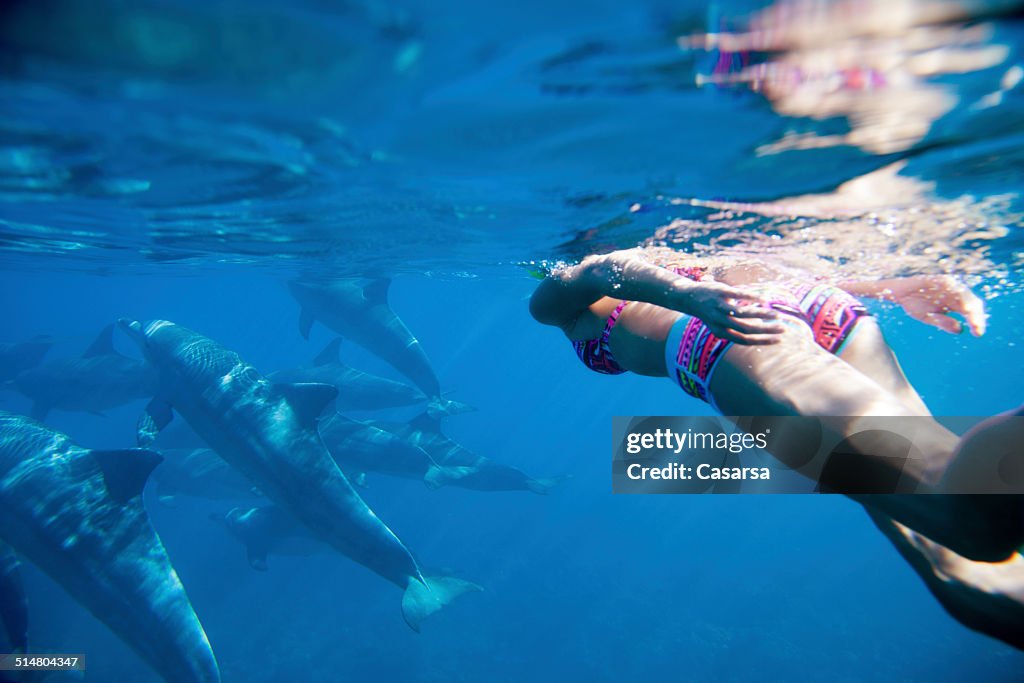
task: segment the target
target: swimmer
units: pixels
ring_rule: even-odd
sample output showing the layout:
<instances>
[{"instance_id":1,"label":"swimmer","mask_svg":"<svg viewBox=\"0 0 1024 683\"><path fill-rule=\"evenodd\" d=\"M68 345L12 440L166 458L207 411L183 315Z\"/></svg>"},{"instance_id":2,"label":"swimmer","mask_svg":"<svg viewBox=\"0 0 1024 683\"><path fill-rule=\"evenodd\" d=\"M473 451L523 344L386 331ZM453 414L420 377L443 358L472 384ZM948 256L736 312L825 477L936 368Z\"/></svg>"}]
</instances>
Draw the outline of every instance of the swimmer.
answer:
<instances>
[{"instance_id":1,"label":"swimmer","mask_svg":"<svg viewBox=\"0 0 1024 683\"><path fill-rule=\"evenodd\" d=\"M925 457L904 460L893 456L920 491L944 492L946 471L954 464L959 476L971 477L970 462L984 462L985 422L962 440L936 422L901 370L877 323L857 296L888 300L901 306L911 317L954 334L966 328L978 337L985 332L986 316L981 300L951 276L923 276L830 284L798 276L761 261L698 257L664 248L645 248L591 256L549 275L536 289L529 306L537 321L563 329L583 363L597 372L613 375L630 371L644 376L668 377L686 393L708 403L724 416L767 415L819 416L824 427L842 438L857 433L871 416L915 417L920 428L913 438ZM961 495L849 495L857 501L973 561L996 562L1009 558L1024 541L1024 498L1016 495L967 496ZM862 466L874 467L891 460L862 452Z\"/></svg>"}]
</instances>

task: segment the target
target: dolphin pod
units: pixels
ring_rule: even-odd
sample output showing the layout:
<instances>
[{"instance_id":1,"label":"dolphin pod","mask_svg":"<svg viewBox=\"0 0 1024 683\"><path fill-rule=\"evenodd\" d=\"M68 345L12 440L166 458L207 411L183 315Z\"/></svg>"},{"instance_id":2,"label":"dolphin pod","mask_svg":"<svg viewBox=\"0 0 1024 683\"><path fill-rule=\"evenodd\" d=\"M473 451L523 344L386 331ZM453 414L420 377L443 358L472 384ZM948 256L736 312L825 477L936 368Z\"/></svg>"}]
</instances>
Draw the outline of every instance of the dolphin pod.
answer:
<instances>
[{"instance_id":1,"label":"dolphin pod","mask_svg":"<svg viewBox=\"0 0 1024 683\"><path fill-rule=\"evenodd\" d=\"M89 450L75 445L68 437L27 418L0 412L0 537L62 586L68 593L102 621L170 683L213 683L220 680L217 664L204 631L144 509L140 495L147 476L161 459L156 453L142 449L111 451Z\"/></svg>"},{"instance_id":2,"label":"dolphin pod","mask_svg":"<svg viewBox=\"0 0 1024 683\"><path fill-rule=\"evenodd\" d=\"M155 386L156 374L146 362L126 357L113 349L113 324L104 328L93 343L80 357L55 360L20 373L13 380L14 388L33 401L32 417L41 420L53 409L96 413L140 399L151 397Z\"/></svg>"},{"instance_id":3,"label":"dolphin pod","mask_svg":"<svg viewBox=\"0 0 1024 683\"><path fill-rule=\"evenodd\" d=\"M263 494L308 528L317 538L403 589L402 613L409 626L418 631L422 620L462 593L480 588L454 577L425 577L405 545L369 508L348 481L318 436L317 421L325 406L337 396L337 389L323 384L273 384L233 352L195 332L166 321L121 321L122 328L137 342L146 358L159 372L158 390L140 422L140 443L148 443L178 412L199 436L226 461L245 475Z\"/></svg>"},{"instance_id":4,"label":"dolphin pod","mask_svg":"<svg viewBox=\"0 0 1024 683\"><path fill-rule=\"evenodd\" d=\"M388 304L389 279L376 279L363 286L355 279L300 279L289 282L290 292L300 305L300 332L307 340L314 321L319 321L332 330L351 339L385 361L412 381L428 399L430 412L440 415L466 412L466 406L444 399L441 394L439 381L420 343Z\"/></svg>"}]
</instances>

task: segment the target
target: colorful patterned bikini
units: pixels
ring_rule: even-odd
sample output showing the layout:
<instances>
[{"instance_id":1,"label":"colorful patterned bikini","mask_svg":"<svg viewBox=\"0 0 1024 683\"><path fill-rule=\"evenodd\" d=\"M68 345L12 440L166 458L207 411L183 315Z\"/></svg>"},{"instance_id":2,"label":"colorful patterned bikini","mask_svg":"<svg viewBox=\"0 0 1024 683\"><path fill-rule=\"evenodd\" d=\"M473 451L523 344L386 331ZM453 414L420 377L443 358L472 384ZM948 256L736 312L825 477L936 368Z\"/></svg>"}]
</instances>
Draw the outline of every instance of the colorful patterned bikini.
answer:
<instances>
[{"instance_id":1,"label":"colorful patterned bikini","mask_svg":"<svg viewBox=\"0 0 1024 683\"><path fill-rule=\"evenodd\" d=\"M862 303L850 294L834 286L799 282L774 283L750 288L767 297L769 306L811 333L820 347L833 354L839 353L851 334L859 318L870 315ZM665 359L668 376L688 394L716 406L708 386L716 367L733 342L715 336L701 320L689 314L682 314L669 331L665 347ZM578 356L587 367L604 374L620 374L626 371L615 361L609 346L610 334L628 301L621 301L608 318L602 334L598 338L573 342ZM671 268L678 274L696 281L706 278L707 269L699 267Z\"/></svg>"}]
</instances>

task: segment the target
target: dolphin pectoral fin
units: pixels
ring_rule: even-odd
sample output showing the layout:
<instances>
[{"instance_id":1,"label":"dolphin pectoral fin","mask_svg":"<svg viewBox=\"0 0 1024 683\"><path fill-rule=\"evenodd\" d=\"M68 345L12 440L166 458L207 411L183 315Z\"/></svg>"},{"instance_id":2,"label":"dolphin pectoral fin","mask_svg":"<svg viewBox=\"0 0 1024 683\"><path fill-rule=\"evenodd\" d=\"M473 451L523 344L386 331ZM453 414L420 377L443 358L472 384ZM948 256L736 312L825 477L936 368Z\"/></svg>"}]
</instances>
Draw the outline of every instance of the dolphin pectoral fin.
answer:
<instances>
[{"instance_id":1,"label":"dolphin pectoral fin","mask_svg":"<svg viewBox=\"0 0 1024 683\"><path fill-rule=\"evenodd\" d=\"M50 405L39 401L34 401L32 407L30 414L31 418L40 422L44 420L50 410Z\"/></svg>"},{"instance_id":2,"label":"dolphin pectoral fin","mask_svg":"<svg viewBox=\"0 0 1024 683\"><path fill-rule=\"evenodd\" d=\"M391 280L388 278L381 278L370 281L363 289L363 295L366 300L374 304L380 304L387 305L388 292Z\"/></svg>"},{"instance_id":3,"label":"dolphin pectoral fin","mask_svg":"<svg viewBox=\"0 0 1024 683\"><path fill-rule=\"evenodd\" d=\"M143 414L139 419L137 426L137 441L140 446L147 446L155 440L157 434L173 420L173 411L170 404L158 398L154 398L148 404Z\"/></svg>"},{"instance_id":4,"label":"dolphin pectoral fin","mask_svg":"<svg viewBox=\"0 0 1024 683\"><path fill-rule=\"evenodd\" d=\"M482 587L470 582L450 576L424 577L423 582L411 576L402 599L402 605L403 617L408 625L416 632L420 632L420 625L424 619L438 611L457 597L469 592L483 591Z\"/></svg>"},{"instance_id":5,"label":"dolphin pectoral fin","mask_svg":"<svg viewBox=\"0 0 1024 683\"><path fill-rule=\"evenodd\" d=\"M113 338L114 325L110 324L101 331L97 337L81 356L85 358L106 355L115 354L112 338Z\"/></svg>"},{"instance_id":6,"label":"dolphin pectoral fin","mask_svg":"<svg viewBox=\"0 0 1024 683\"><path fill-rule=\"evenodd\" d=\"M335 363L339 361L339 353L342 337L337 337L329 343L313 361L314 367L319 367Z\"/></svg>"},{"instance_id":7,"label":"dolphin pectoral fin","mask_svg":"<svg viewBox=\"0 0 1024 683\"><path fill-rule=\"evenodd\" d=\"M312 326L315 321L315 316L308 308L302 307L301 309L299 323L299 332L304 339L308 340Z\"/></svg>"},{"instance_id":8,"label":"dolphin pectoral fin","mask_svg":"<svg viewBox=\"0 0 1024 683\"><path fill-rule=\"evenodd\" d=\"M281 394L291 406L300 424L305 427L315 429L318 420L329 404L337 398L338 392L337 388L328 384L312 383L298 383L292 384L281 383L274 385L275 390Z\"/></svg>"},{"instance_id":9,"label":"dolphin pectoral fin","mask_svg":"<svg viewBox=\"0 0 1024 683\"><path fill-rule=\"evenodd\" d=\"M133 449L109 450L93 450L89 452L99 465L109 494L119 503L123 503L142 493L146 481L152 471L164 458L158 453L151 450L137 448Z\"/></svg>"},{"instance_id":10,"label":"dolphin pectoral fin","mask_svg":"<svg viewBox=\"0 0 1024 683\"><path fill-rule=\"evenodd\" d=\"M472 473L475 468L462 466L451 466L431 465L424 476L424 482L429 488L436 489L451 482L456 481Z\"/></svg>"}]
</instances>

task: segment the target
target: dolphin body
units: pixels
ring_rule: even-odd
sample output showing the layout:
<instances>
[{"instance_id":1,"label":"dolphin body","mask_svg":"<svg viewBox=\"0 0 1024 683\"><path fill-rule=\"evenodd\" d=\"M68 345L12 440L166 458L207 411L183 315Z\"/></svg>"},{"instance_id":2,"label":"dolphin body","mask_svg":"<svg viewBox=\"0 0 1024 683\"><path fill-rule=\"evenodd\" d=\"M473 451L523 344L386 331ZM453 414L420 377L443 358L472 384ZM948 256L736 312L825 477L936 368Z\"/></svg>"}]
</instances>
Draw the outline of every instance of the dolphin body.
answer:
<instances>
[{"instance_id":1,"label":"dolphin body","mask_svg":"<svg viewBox=\"0 0 1024 683\"><path fill-rule=\"evenodd\" d=\"M0 412L0 537L65 588L68 593L100 619L170 683L214 683L221 679L208 639L144 509L140 495L147 476L160 460L159 454L139 448L114 451L87 450L72 443L68 437L27 418Z\"/></svg>"},{"instance_id":2,"label":"dolphin body","mask_svg":"<svg viewBox=\"0 0 1024 683\"><path fill-rule=\"evenodd\" d=\"M303 279L290 281L288 289L301 306L300 333L307 340L314 321L318 320L337 333L350 338L385 361L412 381L428 399L431 412L440 415L466 411L464 404L453 403L441 397L439 381L420 343L388 304L387 298L390 279L376 279L363 286L351 279L317 280Z\"/></svg>"},{"instance_id":3,"label":"dolphin body","mask_svg":"<svg viewBox=\"0 0 1024 683\"><path fill-rule=\"evenodd\" d=\"M41 421L53 409L98 413L139 399L151 397L155 389L157 376L155 370L143 361L129 358L115 351L112 342L113 324L102 330L90 347L79 357L52 361L44 365L21 372L13 381L14 388L33 401L32 417Z\"/></svg>"},{"instance_id":4,"label":"dolphin body","mask_svg":"<svg viewBox=\"0 0 1024 683\"><path fill-rule=\"evenodd\" d=\"M344 471L362 480L366 472L376 472L422 480L433 488L456 481L467 473L467 468L456 468L439 465L424 449L404 438L373 425L336 414L320 422L321 437L334 459Z\"/></svg>"},{"instance_id":5,"label":"dolphin body","mask_svg":"<svg viewBox=\"0 0 1024 683\"><path fill-rule=\"evenodd\" d=\"M0 343L0 383L8 382L22 372L38 365L54 343L48 337L37 337L30 341L18 343Z\"/></svg>"},{"instance_id":6,"label":"dolphin body","mask_svg":"<svg viewBox=\"0 0 1024 683\"><path fill-rule=\"evenodd\" d=\"M230 534L239 540L246 548L248 561L251 567L258 571L267 571L267 554L302 556L314 555L330 547L318 539L304 526L280 508L272 505L249 508L236 507L216 519L222 522Z\"/></svg>"},{"instance_id":7,"label":"dolphin body","mask_svg":"<svg viewBox=\"0 0 1024 683\"><path fill-rule=\"evenodd\" d=\"M391 433L407 442L425 450L441 468L440 473L448 478L435 480L438 485L449 484L464 488L485 491L527 490L539 494L545 494L566 477L535 478L514 467L496 462L483 456L477 455L442 433L439 418L424 413L407 423L399 423L370 420L362 423Z\"/></svg>"},{"instance_id":8,"label":"dolphin body","mask_svg":"<svg viewBox=\"0 0 1024 683\"><path fill-rule=\"evenodd\" d=\"M339 357L341 338L336 338L314 360L312 366L301 366L272 373L268 377L271 381L289 383L319 383L328 384L338 389L338 397L335 401L335 409L339 411L376 410L414 405L428 400L422 391L406 384L367 373L353 368L342 362Z\"/></svg>"},{"instance_id":9,"label":"dolphin body","mask_svg":"<svg viewBox=\"0 0 1024 683\"><path fill-rule=\"evenodd\" d=\"M245 475L265 495L335 549L403 589L402 612L409 626L417 631L422 620L462 593L479 587L453 577L425 577L407 548L364 502L331 457L317 433L317 421L325 406L336 397L337 390L325 384L272 384L237 355L208 338L167 321L137 322L122 321L122 325L160 374L160 387L140 423L140 441L146 442L171 421L173 407L222 458Z\"/></svg>"}]
</instances>

